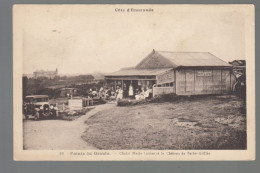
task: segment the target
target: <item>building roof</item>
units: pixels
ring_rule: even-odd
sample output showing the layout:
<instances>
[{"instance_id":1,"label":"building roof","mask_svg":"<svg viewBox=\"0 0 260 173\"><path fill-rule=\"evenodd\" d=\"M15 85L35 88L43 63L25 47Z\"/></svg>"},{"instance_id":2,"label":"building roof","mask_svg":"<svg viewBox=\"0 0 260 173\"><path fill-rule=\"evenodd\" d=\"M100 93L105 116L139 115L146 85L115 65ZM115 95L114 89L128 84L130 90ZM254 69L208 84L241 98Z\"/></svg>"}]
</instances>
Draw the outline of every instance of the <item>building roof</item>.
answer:
<instances>
[{"instance_id":1,"label":"building roof","mask_svg":"<svg viewBox=\"0 0 260 173\"><path fill-rule=\"evenodd\" d=\"M30 95L26 96L26 98L48 98L48 96L46 95Z\"/></svg>"},{"instance_id":2,"label":"building roof","mask_svg":"<svg viewBox=\"0 0 260 173\"><path fill-rule=\"evenodd\" d=\"M172 52L162 51L158 51L159 55L160 54L171 61L175 66L229 66L231 65L224 61L219 58L208 52Z\"/></svg>"},{"instance_id":3,"label":"building roof","mask_svg":"<svg viewBox=\"0 0 260 173\"><path fill-rule=\"evenodd\" d=\"M65 87L65 85L52 85L54 86L49 86L45 88L52 89L60 89Z\"/></svg>"},{"instance_id":4,"label":"building roof","mask_svg":"<svg viewBox=\"0 0 260 173\"><path fill-rule=\"evenodd\" d=\"M164 72L173 69L171 68L152 69L138 69L133 67L129 68L131 67L127 68L122 68L121 70L108 74L104 75L107 76L154 76L160 74Z\"/></svg>"},{"instance_id":5,"label":"building roof","mask_svg":"<svg viewBox=\"0 0 260 173\"><path fill-rule=\"evenodd\" d=\"M35 75L54 75L58 74L58 70L57 67L55 71L41 70L37 70L33 72Z\"/></svg>"},{"instance_id":6,"label":"building roof","mask_svg":"<svg viewBox=\"0 0 260 173\"><path fill-rule=\"evenodd\" d=\"M208 52L176 52L160 51L156 51L154 50L135 67L137 68L161 68L170 67L174 68L183 67L230 67L231 65L217 57L212 54Z\"/></svg>"},{"instance_id":7,"label":"building roof","mask_svg":"<svg viewBox=\"0 0 260 173\"><path fill-rule=\"evenodd\" d=\"M157 51L153 50L150 54L145 57L141 62L134 67L122 68L121 70L105 75L106 76L154 76L160 74L169 70L184 67L231 67L231 65L210 53L208 52L175 52L161 51Z\"/></svg>"},{"instance_id":8,"label":"building roof","mask_svg":"<svg viewBox=\"0 0 260 173\"><path fill-rule=\"evenodd\" d=\"M76 88L63 88L60 90L74 90L78 88Z\"/></svg>"}]
</instances>

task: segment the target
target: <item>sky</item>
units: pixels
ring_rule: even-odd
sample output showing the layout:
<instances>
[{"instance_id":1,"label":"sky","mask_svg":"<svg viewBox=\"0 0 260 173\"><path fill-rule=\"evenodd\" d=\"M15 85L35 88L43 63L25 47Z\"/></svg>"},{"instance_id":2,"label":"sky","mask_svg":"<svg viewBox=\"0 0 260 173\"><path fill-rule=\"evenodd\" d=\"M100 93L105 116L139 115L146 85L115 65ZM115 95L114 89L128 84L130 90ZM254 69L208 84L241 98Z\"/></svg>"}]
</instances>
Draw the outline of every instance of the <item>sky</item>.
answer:
<instances>
[{"instance_id":1,"label":"sky","mask_svg":"<svg viewBox=\"0 0 260 173\"><path fill-rule=\"evenodd\" d=\"M22 42L23 50L23 73L32 73L37 70L54 70L58 67L59 73L69 73L67 74L101 72L108 73L116 71L123 67L131 67L137 64L154 49L160 51L193 52L209 52L227 62L237 59L245 59L245 18L244 13L235 8L224 8L220 5L212 7L208 6L167 6L155 6L151 5L143 6L118 6L109 5L105 6L85 5L80 6L76 5L58 5L54 6L48 5L39 6L35 5L33 6L25 6L18 8L15 15L19 16L19 25L23 40ZM126 10L129 8L152 8L154 12L116 12L116 9L122 9Z\"/></svg>"}]
</instances>

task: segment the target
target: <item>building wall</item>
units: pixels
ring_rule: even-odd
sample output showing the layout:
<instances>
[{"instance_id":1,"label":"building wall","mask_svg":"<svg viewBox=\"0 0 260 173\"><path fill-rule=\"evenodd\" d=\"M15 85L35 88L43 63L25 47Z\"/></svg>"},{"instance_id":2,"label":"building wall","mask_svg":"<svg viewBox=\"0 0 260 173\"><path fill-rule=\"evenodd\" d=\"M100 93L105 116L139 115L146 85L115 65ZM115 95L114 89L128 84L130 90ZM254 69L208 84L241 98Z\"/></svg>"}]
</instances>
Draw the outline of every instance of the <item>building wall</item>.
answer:
<instances>
[{"instance_id":1,"label":"building wall","mask_svg":"<svg viewBox=\"0 0 260 173\"><path fill-rule=\"evenodd\" d=\"M37 78L42 77L46 77L52 79L56 76L57 76L57 72L53 71L55 72L34 72L34 77Z\"/></svg>"},{"instance_id":2,"label":"building wall","mask_svg":"<svg viewBox=\"0 0 260 173\"><path fill-rule=\"evenodd\" d=\"M45 70L36 71L32 74L34 74L34 78L46 77L52 79L58 75L58 69L54 70L56 71L43 71Z\"/></svg>"},{"instance_id":3,"label":"building wall","mask_svg":"<svg viewBox=\"0 0 260 173\"><path fill-rule=\"evenodd\" d=\"M153 97L156 96L166 94L171 94L175 93L175 88L171 86L172 87L157 87L153 86Z\"/></svg>"},{"instance_id":4,"label":"building wall","mask_svg":"<svg viewBox=\"0 0 260 173\"><path fill-rule=\"evenodd\" d=\"M231 90L231 84L230 77L231 79L231 74L229 69L183 69L179 70L176 70L176 94L179 95L194 95L215 94L226 94L230 92Z\"/></svg>"}]
</instances>

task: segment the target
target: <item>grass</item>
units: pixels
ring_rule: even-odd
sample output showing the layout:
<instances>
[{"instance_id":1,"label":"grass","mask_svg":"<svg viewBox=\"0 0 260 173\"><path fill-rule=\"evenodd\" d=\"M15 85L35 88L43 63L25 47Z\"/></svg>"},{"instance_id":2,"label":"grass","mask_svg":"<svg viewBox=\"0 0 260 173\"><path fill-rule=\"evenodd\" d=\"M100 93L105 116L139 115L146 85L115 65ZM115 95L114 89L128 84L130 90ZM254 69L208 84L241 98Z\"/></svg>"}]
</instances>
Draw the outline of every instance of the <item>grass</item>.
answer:
<instances>
[{"instance_id":1,"label":"grass","mask_svg":"<svg viewBox=\"0 0 260 173\"><path fill-rule=\"evenodd\" d=\"M157 149L162 150L166 149L179 150L183 149L187 150L192 149L246 149L246 118L244 101L234 96L213 96L207 97L180 99L173 102L155 103L123 107L117 107L113 109L99 112L88 119L85 123L87 128L82 138L99 149L117 150L122 149Z\"/></svg>"}]
</instances>

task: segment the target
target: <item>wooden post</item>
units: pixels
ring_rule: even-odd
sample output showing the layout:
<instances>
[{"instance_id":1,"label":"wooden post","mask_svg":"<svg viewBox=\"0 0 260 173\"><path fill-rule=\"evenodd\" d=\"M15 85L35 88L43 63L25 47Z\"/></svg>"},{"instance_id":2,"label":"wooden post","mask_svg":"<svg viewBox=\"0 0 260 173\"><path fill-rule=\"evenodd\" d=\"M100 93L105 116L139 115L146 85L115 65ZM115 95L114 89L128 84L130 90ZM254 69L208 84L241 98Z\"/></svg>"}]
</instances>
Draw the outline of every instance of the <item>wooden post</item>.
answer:
<instances>
[{"instance_id":1,"label":"wooden post","mask_svg":"<svg viewBox=\"0 0 260 173\"><path fill-rule=\"evenodd\" d=\"M194 70L194 96L195 94L195 68Z\"/></svg>"},{"instance_id":2,"label":"wooden post","mask_svg":"<svg viewBox=\"0 0 260 173\"><path fill-rule=\"evenodd\" d=\"M185 77L185 96L186 94L186 71L184 69Z\"/></svg>"},{"instance_id":3,"label":"wooden post","mask_svg":"<svg viewBox=\"0 0 260 173\"><path fill-rule=\"evenodd\" d=\"M211 89L211 91L212 89L211 94L215 94L214 86L214 82L213 71L215 69L212 69L212 75L211 73L212 77Z\"/></svg>"},{"instance_id":4,"label":"wooden post","mask_svg":"<svg viewBox=\"0 0 260 173\"><path fill-rule=\"evenodd\" d=\"M229 94L232 93L231 81L231 77L232 71L230 69L230 89Z\"/></svg>"},{"instance_id":5,"label":"wooden post","mask_svg":"<svg viewBox=\"0 0 260 173\"><path fill-rule=\"evenodd\" d=\"M221 70L221 95L222 93L222 68Z\"/></svg>"},{"instance_id":6,"label":"wooden post","mask_svg":"<svg viewBox=\"0 0 260 173\"><path fill-rule=\"evenodd\" d=\"M121 83L122 88L121 88L123 92L123 98L124 96L124 88L123 79L122 81L122 85Z\"/></svg>"},{"instance_id":7,"label":"wooden post","mask_svg":"<svg viewBox=\"0 0 260 173\"><path fill-rule=\"evenodd\" d=\"M177 92L177 81L176 74L176 70L174 70L174 75L175 87L174 85L175 89L175 93L177 96L176 90Z\"/></svg>"},{"instance_id":8,"label":"wooden post","mask_svg":"<svg viewBox=\"0 0 260 173\"><path fill-rule=\"evenodd\" d=\"M116 91L116 79L115 82L115 86L114 90Z\"/></svg>"}]
</instances>

